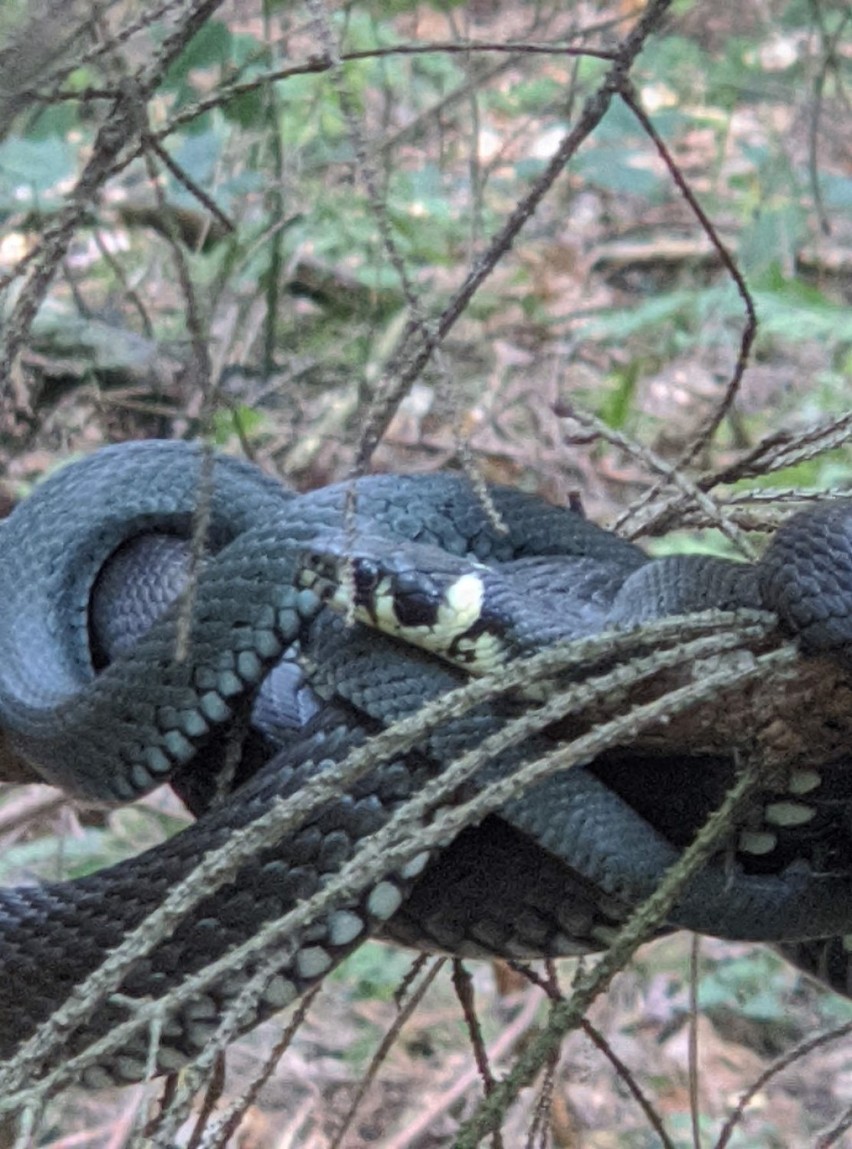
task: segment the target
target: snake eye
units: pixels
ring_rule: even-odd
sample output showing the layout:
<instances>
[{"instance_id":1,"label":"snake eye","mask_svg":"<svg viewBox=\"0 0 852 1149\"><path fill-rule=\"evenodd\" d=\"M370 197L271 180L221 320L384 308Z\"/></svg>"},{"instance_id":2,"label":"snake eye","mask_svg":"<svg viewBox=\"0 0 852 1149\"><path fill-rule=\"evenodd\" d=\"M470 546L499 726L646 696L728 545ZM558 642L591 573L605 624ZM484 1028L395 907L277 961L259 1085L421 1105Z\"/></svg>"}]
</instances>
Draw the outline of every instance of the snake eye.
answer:
<instances>
[{"instance_id":1,"label":"snake eye","mask_svg":"<svg viewBox=\"0 0 852 1149\"><path fill-rule=\"evenodd\" d=\"M395 598L394 605L397 618L400 624L405 627L434 626L437 618L437 610L434 598L423 590L419 589L406 594L398 594Z\"/></svg>"}]
</instances>

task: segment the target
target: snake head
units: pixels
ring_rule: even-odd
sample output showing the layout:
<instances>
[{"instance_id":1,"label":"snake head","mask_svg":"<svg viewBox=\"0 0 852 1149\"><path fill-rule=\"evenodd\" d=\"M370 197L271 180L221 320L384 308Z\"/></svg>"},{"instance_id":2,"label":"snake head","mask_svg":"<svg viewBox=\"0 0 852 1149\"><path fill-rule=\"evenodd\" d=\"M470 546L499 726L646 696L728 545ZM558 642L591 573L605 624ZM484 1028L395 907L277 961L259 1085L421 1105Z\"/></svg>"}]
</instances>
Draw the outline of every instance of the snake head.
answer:
<instances>
[{"instance_id":1,"label":"snake head","mask_svg":"<svg viewBox=\"0 0 852 1149\"><path fill-rule=\"evenodd\" d=\"M800 639L804 649L809 653L830 655L852 669L852 500L839 500L794 515L779 529L759 564L760 589L765 606L777 613L783 625Z\"/></svg>"}]
</instances>

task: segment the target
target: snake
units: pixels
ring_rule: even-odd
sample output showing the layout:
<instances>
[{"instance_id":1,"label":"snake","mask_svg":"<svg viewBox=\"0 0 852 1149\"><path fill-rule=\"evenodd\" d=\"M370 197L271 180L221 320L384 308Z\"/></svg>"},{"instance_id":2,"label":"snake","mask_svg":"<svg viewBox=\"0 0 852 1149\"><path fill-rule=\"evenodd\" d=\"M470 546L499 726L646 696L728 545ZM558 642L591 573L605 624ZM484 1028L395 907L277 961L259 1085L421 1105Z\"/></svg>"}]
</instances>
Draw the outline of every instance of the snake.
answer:
<instances>
[{"instance_id":1,"label":"snake","mask_svg":"<svg viewBox=\"0 0 852 1149\"><path fill-rule=\"evenodd\" d=\"M0 526L0 761L11 773L43 779L84 800L128 802L169 779L198 819L169 842L90 876L0 891L0 1058L7 1060L205 856L390 724L462 685L480 661L519 657L556 642L635 627L645 621L715 608L765 611L812 656L847 667L852 649L852 508L840 499L791 518L756 564L696 555L658 559L571 511L509 487L489 489L493 514L461 474L373 475L299 495L253 465L188 443L150 440L107 447L48 477ZM443 845L397 865L288 939L247 1015L246 1026L293 1001L371 934L454 953L555 956L597 949L677 858L697 820L659 812L667 778L682 778L681 761L618 748L604 760L552 777ZM482 703L376 767L250 861L130 968L114 997L66 1036L68 1057L127 1019L131 1001L156 998L322 888L410 798L507 720L500 703ZM794 955L838 985L846 975L843 935L852 930L852 862L837 813L848 800L843 761L822 772L798 771L791 792L815 791L807 805L784 791L773 804L809 811L821 864L802 864L796 818L776 819L767 869L716 859L687 885L666 924L734 938L798 944ZM172 1072L204 1047L222 1011L244 990L260 963L247 962L176 1005L163 1024L154 1069ZM152 1070L144 1031L81 1073L89 1086L140 1079ZM694 807L704 812L730 781L729 758L697 755L689 768L712 781ZM223 800L216 785L236 729L242 733L235 790ZM348 577L355 606L368 626L347 624L331 608ZM551 742L546 733L527 740L525 755L544 754ZM513 749L490 766L492 773L511 770L518 757ZM833 817L812 819L818 798ZM349 555L347 578L334 574Z\"/></svg>"}]
</instances>

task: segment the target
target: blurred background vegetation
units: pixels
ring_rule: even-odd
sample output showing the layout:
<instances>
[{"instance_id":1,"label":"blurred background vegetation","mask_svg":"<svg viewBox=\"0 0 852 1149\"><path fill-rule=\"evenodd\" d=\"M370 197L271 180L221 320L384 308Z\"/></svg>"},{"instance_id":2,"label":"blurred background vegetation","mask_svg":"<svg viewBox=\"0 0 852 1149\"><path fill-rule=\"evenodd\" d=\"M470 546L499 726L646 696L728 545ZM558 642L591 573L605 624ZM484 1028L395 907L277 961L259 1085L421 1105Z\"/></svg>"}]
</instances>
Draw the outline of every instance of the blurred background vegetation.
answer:
<instances>
[{"instance_id":1,"label":"blurred background vegetation","mask_svg":"<svg viewBox=\"0 0 852 1149\"><path fill-rule=\"evenodd\" d=\"M852 10L837 0L761 0L741 5L675 0L629 71L635 97L666 145L669 164L627 102L619 98L554 179L547 168L610 70L614 54L645 11L641 4L487 0L466 4L152 0L4 0L0 15L0 456L11 501L57 460L123 437L200 435L253 457L302 488L332 481L366 460L365 427L383 431L369 465L378 470L427 470L473 460L481 474L565 501L579 491L590 515L606 523L654 492L662 511L629 520L634 529L705 528L703 546L728 548L705 511L680 502L674 473L711 494L735 526L754 530L814 492L847 486L852 362L852 146L849 86ZM236 1144L327 1146L394 1007L390 997L407 960L373 945L333 978ZM696 1091L705 1145L716 1144L731 1104L771 1059L825 1021L849 1019L850 1006L807 985L770 954L706 942L698 980L704 1069ZM445 1146L477 1095L478 1081L441 1103L471 1059L448 984L439 979L395 1046L342 1142L348 1146ZM688 941L667 938L622 976L594 1019L665 1118L672 1145L693 1145L686 1035ZM107 818L69 813L20 790L7 796L5 876L80 872L165 833L180 813L163 801ZM551 1111L536 1136L564 1146L650 1146L662 1143L608 1061L574 1033L551 1083ZM806 1145L852 1101L849 1051L828 1046L760 1092L729 1144L744 1147ZM488 1038L511 1026L528 993L485 969L476 973ZM123 1093L111 1111L101 1097L57 1107L44 1144L72 1130L114 1129L128 1103ZM721 247L745 281L760 323L741 382L736 367L749 316ZM531 1096L508 1119L505 1145L523 1145L537 1109ZM260 1055L253 1037L237 1055L235 1092ZM462 286L486 264L489 274L445 323ZM408 372L425 339L443 334L421 370ZM503 251L490 242L520 214ZM669 534L651 546L679 547L684 536ZM29 801L37 813L22 828L19 810Z\"/></svg>"}]
</instances>

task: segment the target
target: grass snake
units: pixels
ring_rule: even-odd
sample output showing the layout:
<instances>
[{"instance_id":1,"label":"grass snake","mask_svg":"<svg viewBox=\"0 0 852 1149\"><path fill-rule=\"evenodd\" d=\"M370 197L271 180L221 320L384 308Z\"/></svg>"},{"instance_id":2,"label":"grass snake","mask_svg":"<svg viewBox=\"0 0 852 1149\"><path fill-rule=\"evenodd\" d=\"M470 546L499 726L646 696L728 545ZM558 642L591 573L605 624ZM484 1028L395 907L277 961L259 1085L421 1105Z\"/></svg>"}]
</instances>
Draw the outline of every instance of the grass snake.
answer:
<instances>
[{"instance_id":1,"label":"grass snake","mask_svg":"<svg viewBox=\"0 0 852 1149\"><path fill-rule=\"evenodd\" d=\"M510 658L558 641L714 607L770 610L807 650L844 666L852 636L852 511L843 501L810 511L781 528L760 563L751 565L693 555L657 560L578 515L518 491L494 487L490 494L505 530L496 526L465 479L456 475L373 476L298 496L250 465L185 443L149 441L107 448L49 477L0 527L0 720L3 756L81 798L123 803L172 778L199 820L163 846L86 878L0 892L0 1056L6 1059L204 855L384 726L457 687L483 649ZM457 952L553 955L595 949L677 858L698 815L680 819L674 786L696 788L702 815L729 783L732 764L724 755L683 762L626 748L587 768L553 776L433 855L396 868L290 940L256 1007L260 1017L302 993L370 933ZM421 747L383 763L242 869L128 972L120 988L128 998L154 998L320 888L414 792L506 721L500 704L485 704L437 729ZM852 858L845 851L846 770L841 761L815 779L832 817L823 819L819 864L805 864L783 841L800 842L798 827L778 825L769 869L717 858L688 885L667 924L734 938L802 943L795 955L838 984L846 975L842 934L852 932ZM202 1045L220 1012L252 972L243 968L181 1005L165 1022L156 1067L172 1070ZM393 614L404 643L344 624L325 609L322 590L304 572L317 557L357 555L354 588L369 612L390 587L382 626L393 631ZM223 763L228 730L247 723L245 781L225 803L213 803L211 778ZM145 1075L145 1034L85 1075L91 1085ZM412 627L430 634L449 605L462 620L449 643L456 666L412 649ZM67 1041L71 1052L126 1017L123 1004L111 1000ZM205 544L185 606L182 593L199 520ZM545 753L553 738L546 731L523 747L527 756ZM314 669L315 700L295 656ZM488 767L493 772L512 769L511 753Z\"/></svg>"}]
</instances>

